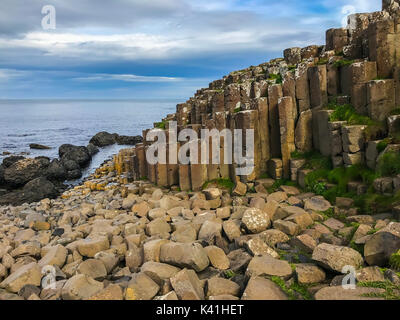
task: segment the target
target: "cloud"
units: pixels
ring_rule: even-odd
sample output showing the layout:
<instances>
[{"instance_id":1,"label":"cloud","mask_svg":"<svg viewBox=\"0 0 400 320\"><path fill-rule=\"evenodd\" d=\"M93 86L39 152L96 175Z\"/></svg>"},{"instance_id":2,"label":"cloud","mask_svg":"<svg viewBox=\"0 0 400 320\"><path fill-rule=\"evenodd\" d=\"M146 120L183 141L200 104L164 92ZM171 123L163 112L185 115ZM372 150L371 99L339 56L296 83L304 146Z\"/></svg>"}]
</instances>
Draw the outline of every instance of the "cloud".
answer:
<instances>
[{"instance_id":1,"label":"cloud","mask_svg":"<svg viewBox=\"0 0 400 320\"><path fill-rule=\"evenodd\" d=\"M284 48L324 43L326 28L340 27L343 16L341 8L346 5L351 5L358 11L374 11L380 8L381 0L159 0L146 1L140 0L114 0L100 3L96 0L27 0L3 0L0 15L0 96L6 96L11 92L16 96L20 87L41 89L20 90L21 95L35 94L39 91L63 95L97 94L111 88L114 95L119 89L126 94L130 89L133 95L139 93L134 88L140 87L141 92L161 91L165 94L181 96L184 90L190 97L197 85L203 85L234 70L264 62L281 54ZM57 14L57 30L41 30L42 5L54 4Z\"/></svg>"},{"instance_id":2,"label":"cloud","mask_svg":"<svg viewBox=\"0 0 400 320\"><path fill-rule=\"evenodd\" d=\"M183 78L169 77L144 76L141 76L129 74L95 74L90 76L73 78L72 80L83 81L112 81L135 82L149 82L153 83L168 82L176 82L183 81Z\"/></svg>"}]
</instances>

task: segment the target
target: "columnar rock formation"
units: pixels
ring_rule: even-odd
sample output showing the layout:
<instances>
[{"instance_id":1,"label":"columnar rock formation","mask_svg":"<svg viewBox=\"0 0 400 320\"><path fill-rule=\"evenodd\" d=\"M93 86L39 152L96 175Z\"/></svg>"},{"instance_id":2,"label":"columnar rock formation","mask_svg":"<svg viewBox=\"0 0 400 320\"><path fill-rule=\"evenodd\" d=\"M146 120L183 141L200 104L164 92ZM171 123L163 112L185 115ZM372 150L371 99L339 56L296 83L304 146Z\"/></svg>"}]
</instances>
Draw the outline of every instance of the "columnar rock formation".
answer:
<instances>
[{"instance_id":1,"label":"columnar rock formation","mask_svg":"<svg viewBox=\"0 0 400 320\"><path fill-rule=\"evenodd\" d=\"M200 90L186 102L178 105L176 113L168 116L156 126L168 130L168 121L177 121L178 132L186 128L194 129L200 134L200 129L255 129L255 169L253 174L239 177L242 182L250 182L264 173L268 173L272 178L290 178L296 181L301 163L290 158L293 151L305 152L316 150L325 156L331 157L334 167L364 163L374 169L378 155L376 148L377 140L386 137L398 116L391 116L391 112L400 106L400 6L398 0L383 0L383 11L349 15L347 28L329 29L326 33L326 43L323 47L314 45L304 48L291 48L284 50L284 59L275 59L257 66L234 72ZM161 186L179 185L182 190L199 190L205 181L221 178L230 178L235 181L235 162L231 165L185 165L148 165L145 160L145 153L151 143L145 142L130 150L125 150L116 158L120 173L126 172L128 178L138 179L146 177L151 181ZM366 125L350 125L345 121L329 121L333 111L328 108L329 102L336 105L352 104L358 114L367 116L373 121L381 123L383 128L377 133L365 136ZM145 139L148 130L142 133Z\"/></svg>"}]
</instances>

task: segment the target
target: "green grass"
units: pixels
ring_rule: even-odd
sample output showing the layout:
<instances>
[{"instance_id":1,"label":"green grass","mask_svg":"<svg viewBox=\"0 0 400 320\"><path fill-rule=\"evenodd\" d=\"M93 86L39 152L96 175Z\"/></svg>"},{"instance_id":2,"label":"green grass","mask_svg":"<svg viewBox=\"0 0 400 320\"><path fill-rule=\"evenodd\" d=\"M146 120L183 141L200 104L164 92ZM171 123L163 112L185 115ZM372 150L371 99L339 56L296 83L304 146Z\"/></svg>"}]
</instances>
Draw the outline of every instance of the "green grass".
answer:
<instances>
[{"instance_id":1,"label":"green grass","mask_svg":"<svg viewBox=\"0 0 400 320\"><path fill-rule=\"evenodd\" d=\"M398 108L397 108L391 111L390 114L391 115L400 115L400 107Z\"/></svg>"},{"instance_id":2,"label":"green grass","mask_svg":"<svg viewBox=\"0 0 400 320\"><path fill-rule=\"evenodd\" d=\"M326 65L328 63L328 59L326 58L324 59L320 59L317 64L318 65Z\"/></svg>"},{"instance_id":3,"label":"green grass","mask_svg":"<svg viewBox=\"0 0 400 320\"><path fill-rule=\"evenodd\" d=\"M291 154L291 158L294 159L305 159L306 161L306 165L302 168L309 169L322 169L331 170L332 168L331 158L322 156L319 152L315 151L313 151L305 153L301 153L297 151L296 151Z\"/></svg>"},{"instance_id":4,"label":"green grass","mask_svg":"<svg viewBox=\"0 0 400 320\"><path fill-rule=\"evenodd\" d=\"M400 153L396 152L386 152L379 160L377 166L377 171L379 175L383 177L388 176L394 176L398 174L400 174Z\"/></svg>"},{"instance_id":5,"label":"green grass","mask_svg":"<svg viewBox=\"0 0 400 320\"><path fill-rule=\"evenodd\" d=\"M400 250L396 251L398 252L392 254L390 258L389 263L391 267L392 268L396 270L400 270Z\"/></svg>"},{"instance_id":6,"label":"green grass","mask_svg":"<svg viewBox=\"0 0 400 320\"><path fill-rule=\"evenodd\" d=\"M223 274L226 279L230 279L234 277L236 274L234 271L230 270L226 270Z\"/></svg>"},{"instance_id":7,"label":"green grass","mask_svg":"<svg viewBox=\"0 0 400 320\"><path fill-rule=\"evenodd\" d=\"M278 84L282 84L283 80L283 79L281 74L269 74L268 80L272 81L275 80L275 83Z\"/></svg>"},{"instance_id":8,"label":"green grass","mask_svg":"<svg viewBox=\"0 0 400 320\"><path fill-rule=\"evenodd\" d=\"M271 178L269 174L267 173L262 173L259 178L260 179L270 179Z\"/></svg>"},{"instance_id":9,"label":"green grass","mask_svg":"<svg viewBox=\"0 0 400 320\"><path fill-rule=\"evenodd\" d=\"M155 128L161 129L165 130L166 128L167 121L161 121L163 122L159 122L155 123Z\"/></svg>"},{"instance_id":10,"label":"green grass","mask_svg":"<svg viewBox=\"0 0 400 320\"><path fill-rule=\"evenodd\" d=\"M302 296L304 300L311 300L313 299L309 292L307 291L308 286L298 284L297 281L293 283L289 286L287 286L285 282L282 278L275 276L271 276L271 281L281 288L283 292L287 295L290 300L296 300L298 299L298 295Z\"/></svg>"},{"instance_id":11,"label":"green grass","mask_svg":"<svg viewBox=\"0 0 400 320\"><path fill-rule=\"evenodd\" d=\"M295 71L297 67L296 65L289 65L288 68L289 71Z\"/></svg>"},{"instance_id":12,"label":"green grass","mask_svg":"<svg viewBox=\"0 0 400 320\"><path fill-rule=\"evenodd\" d=\"M334 67L338 68L350 65L354 63L354 60L342 59L343 60L339 60L334 63Z\"/></svg>"},{"instance_id":13,"label":"green grass","mask_svg":"<svg viewBox=\"0 0 400 320\"><path fill-rule=\"evenodd\" d=\"M380 294L370 293L372 294L365 294L362 296L366 297L379 298L383 298L386 300L400 300L400 286L396 285L391 282L387 280L386 281L370 282L358 282L356 286L370 288L375 288L384 289L385 291L384 293Z\"/></svg>"},{"instance_id":14,"label":"green grass","mask_svg":"<svg viewBox=\"0 0 400 320\"><path fill-rule=\"evenodd\" d=\"M375 140L385 134L385 124L382 122L375 121L366 116L358 114L352 105L348 104L342 105L335 105L333 102L326 107L330 110L334 110L330 117L330 121L347 121L348 125L363 125L367 126L365 134L367 141Z\"/></svg>"},{"instance_id":15,"label":"green grass","mask_svg":"<svg viewBox=\"0 0 400 320\"><path fill-rule=\"evenodd\" d=\"M202 188L203 190L207 188L210 184L214 184L218 187L220 188L229 190L231 192L235 186L235 184L229 179L217 179L215 180L207 181L203 186Z\"/></svg>"},{"instance_id":16,"label":"green grass","mask_svg":"<svg viewBox=\"0 0 400 320\"><path fill-rule=\"evenodd\" d=\"M386 148L391 142L391 139L390 138L386 138L384 139L377 144L377 150L379 153L383 152Z\"/></svg>"},{"instance_id":17,"label":"green grass","mask_svg":"<svg viewBox=\"0 0 400 320\"><path fill-rule=\"evenodd\" d=\"M276 180L274 184L270 187L267 189L268 193L273 193L278 191L280 187L284 185L287 186L296 186L298 185L294 182L289 180L283 179L278 179L280 180Z\"/></svg>"}]
</instances>

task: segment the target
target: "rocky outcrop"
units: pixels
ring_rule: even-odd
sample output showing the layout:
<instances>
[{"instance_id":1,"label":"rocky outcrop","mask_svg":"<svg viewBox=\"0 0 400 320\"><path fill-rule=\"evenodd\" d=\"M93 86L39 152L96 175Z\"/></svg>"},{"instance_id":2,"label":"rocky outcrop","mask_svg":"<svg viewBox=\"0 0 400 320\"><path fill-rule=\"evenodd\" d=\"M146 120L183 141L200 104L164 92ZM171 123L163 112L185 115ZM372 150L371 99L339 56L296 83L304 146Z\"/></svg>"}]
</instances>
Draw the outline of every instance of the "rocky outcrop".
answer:
<instances>
[{"instance_id":1,"label":"rocky outcrop","mask_svg":"<svg viewBox=\"0 0 400 320\"><path fill-rule=\"evenodd\" d=\"M198 130L205 129L232 130L239 129L254 129L254 172L244 176L236 176L235 169L241 165L234 162L231 166L221 163L208 166L199 166L195 164L168 164L163 166L147 165L145 155L151 143L145 141L149 130L143 132L144 142L129 150L122 151L115 159L119 173L124 173L127 179L139 179L144 177L161 186L179 185L182 190L196 190L207 181L228 178L236 184L235 192L244 190L243 182L249 189L256 178L268 173L274 179L289 179L302 185L305 177L305 162L292 161L293 152L302 153L316 151L330 158L334 168L361 164L374 168L383 152L375 147L383 138L396 135L393 131L394 121L392 113L400 101L398 45L400 34L398 25L399 13L397 1L386 1L383 5L384 11L350 15L347 28L328 29L325 46L311 46L304 48L291 48L284 50L283 59L277 59L234 72L209 84L208 88L199 89L192 98L176 107L176 113L169 115L156 125L157 130L168 130L168 121L177 121L178 133L187 128ZM355 186L358 194L367 192L364 186ZM101 133L111 141L114 136ZM391 193L396 190L393 181Z\"/></svg>"},{"instance_id":2,"label":"rocky outcrop","mask_svg":"<svg viewBox=\"0 0 400 320\"><path fill-rule=\"evenodd\" d=\"M104 147L115 144L126 145L136 145L137 143L141 143L144 139L140 136L127 136L115 134L111 134L107 132L100 132L91 138L90 143L97 147Z\"/></svg>"}]
</instances>

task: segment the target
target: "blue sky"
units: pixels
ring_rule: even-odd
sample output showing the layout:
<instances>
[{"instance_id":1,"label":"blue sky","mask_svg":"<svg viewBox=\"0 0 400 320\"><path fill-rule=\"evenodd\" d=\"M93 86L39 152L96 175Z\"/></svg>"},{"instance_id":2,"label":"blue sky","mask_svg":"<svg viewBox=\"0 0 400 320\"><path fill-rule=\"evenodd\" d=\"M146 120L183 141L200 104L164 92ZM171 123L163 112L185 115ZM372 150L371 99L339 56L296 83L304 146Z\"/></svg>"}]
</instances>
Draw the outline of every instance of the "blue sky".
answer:
<instances>
[{"instance_id":1,"label":"blue sky","mask_svg":"<svg viewBox=\"0 0 400 320\"><path fill-rule=\"evenodd\" d=\"M341 26L346 13L378 11L381 7L381 0L178 0L118 0L108 1L88 0L1 0L0 23L0 99L24 99L47 98L76 99L122 99L137 98L186 100L199 88L208 86L209 82L236 70L259 64L282 55L283 48L324 43L326 29ZM41 23L43 16L41 10L44 5L53 5L56 10L56 30L43 30Z\"/></svg>"}]
</instances>

